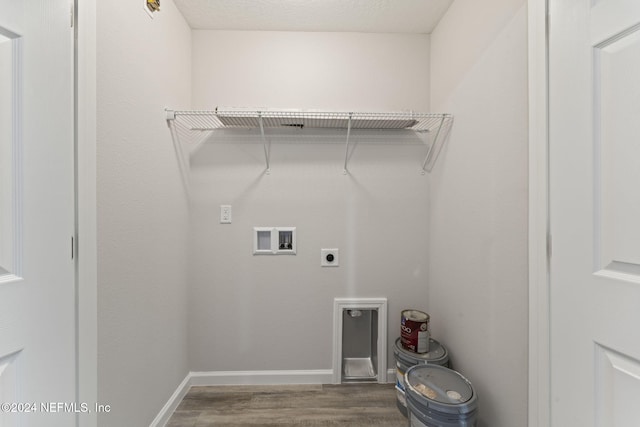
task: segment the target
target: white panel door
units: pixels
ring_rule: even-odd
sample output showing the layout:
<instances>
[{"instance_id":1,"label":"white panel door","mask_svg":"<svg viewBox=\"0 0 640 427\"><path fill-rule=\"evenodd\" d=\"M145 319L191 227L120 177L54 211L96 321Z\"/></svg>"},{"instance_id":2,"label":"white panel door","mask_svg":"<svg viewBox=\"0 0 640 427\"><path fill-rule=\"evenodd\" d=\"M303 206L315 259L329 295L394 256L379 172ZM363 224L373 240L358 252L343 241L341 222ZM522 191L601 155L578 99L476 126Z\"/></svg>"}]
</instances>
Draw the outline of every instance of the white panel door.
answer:
<instances>
[{"instance_id":1,"label":"white panel door","mask_svg":"<svg viewBox=\"0 0 640 427\"><path fill-rule=\"evenodd\" d=\"M551 0L550 5L550 124L550 197L552 249L550 290L551 330L551 423L553 427L640 427L640 247L640 0Z\"/></svg>"},{"instance_id":2,"label":"white panel door","mask_svg":"<svg viewBox=\"0 0 640 427\"><path fill-rule=\"evenodd\" d=\"M76 394L75 325L75 278L71 239L74 233L74 192L73 31L70 20L70 2L66 0L0 0L0 405L0 427L27 426L68 427L76 424Z\"/></svg>"}]
</instances>

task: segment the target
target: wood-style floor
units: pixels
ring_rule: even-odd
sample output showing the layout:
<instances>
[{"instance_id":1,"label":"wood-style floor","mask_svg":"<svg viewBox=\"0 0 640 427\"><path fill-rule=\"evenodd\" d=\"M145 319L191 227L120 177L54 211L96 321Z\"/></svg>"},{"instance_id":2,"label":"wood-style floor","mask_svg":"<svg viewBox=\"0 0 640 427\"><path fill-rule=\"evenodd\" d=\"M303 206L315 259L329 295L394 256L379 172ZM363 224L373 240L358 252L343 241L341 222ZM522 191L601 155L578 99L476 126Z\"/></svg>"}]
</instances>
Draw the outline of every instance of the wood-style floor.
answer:
<instances>
[{"instance_id":1,"label":"wood-style floor","mask_svg":"<svg viewBox=\"0 0 640 427\"><path fill-rule=\"evenodd\" d=\"M339 385L240 386L192 387L172 416L166 427L245 426L305 426L324 427L329 426L352 427L406 427L408 423L406 418L400 413L396 405L396 392L393 384L343 384Z\"/></svg>"}]
</instances>

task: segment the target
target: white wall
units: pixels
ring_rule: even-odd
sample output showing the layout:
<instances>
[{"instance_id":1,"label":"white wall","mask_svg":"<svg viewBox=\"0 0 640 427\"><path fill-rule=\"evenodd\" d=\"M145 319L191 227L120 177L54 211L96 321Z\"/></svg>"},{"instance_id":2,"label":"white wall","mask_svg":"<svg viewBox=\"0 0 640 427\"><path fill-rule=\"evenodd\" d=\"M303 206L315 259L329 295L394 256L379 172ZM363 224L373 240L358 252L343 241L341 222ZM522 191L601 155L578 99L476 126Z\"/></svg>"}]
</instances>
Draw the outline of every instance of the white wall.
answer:
<instances>
[{"instance_id":1,"label":"white wall","mask_svg":"<svg viewBox=\"0 0 640 427\"><path fill-rule=\"evenodd\" d=\"M264 154L256 132L225 133L215 141L208 141L191 156L192 198L191 233L194 248L191 265L189 344L191 369L198 371L277 370L332 369L332 306L334 297L387 297L389 301L389 367L394 367L392 345L399 332L400 310L409 307L427 309L427 245L428 177L419 174L426 148L409 139L391 144L387 136L377 134L372 145L352 134L358 142L349 164L350 174L342 175L345 132L330 132L303 137L294 129L284 137L272 138L271 175L264 174ZM217 105L333 109L375 110L428 109L429 36L368 34L193 31L193 99L195 108L211 108ZM297 256L252 256L252 226L297 226ZM320 248L340 248L340 268L320 268ZM219 224L220 204L233 205L233 224Z\"/></svg>"},{"instance_id":2,"label":"white wall","mask_svg":"<svg viewBox=\"0 0 640 427\"><path fill-rule=\"evenodd\" d=\"M431 177L431 194L429 256L429 312L432 316L433 333L449 348L454 366L471 380L479 393L481 427L503 427L524 426L527 422L527 175L527 31L526 0L493 0L486 2L456 0L433 33L431 39L431 80L433 109L454 113L455 119L450 139Z\"/></svg>"},{"instance_id":3,"label":"white wall","mask_svg":"<svg viewBox=\"0 0 640 427\"><path fill-rule=\"evenodd\" d=\"M98 322L98 398L100 403L111 405L112 411L99 417L99 426L148 426L188 372L187 349L187 297L188 207L170 135L164 120L164 107L189 108L191 75L190 30L170 0L162 1L162 11L152 20L146 15L141 1L118 0L99 3L97 11L97 110Z\"/></svg>"},{"instance_id":4,"label":"white wall","mask_svg":"<svg viewBox=\"0 0 640 427\"><path fill-rule=\"evenodd\" d=\"M417 35L199 31L191 33L169 1L163 3L163 11L150 21L138 4L120 0L98 5L98 84L99 400L114 407L112 414L101 417L101 425L148 425L187 371L331 369L333 297L389 297L389 367L393 367L392 350L401 308L425 309L432 315L433 335L449 348L455 367L468 376L480 392L481 427L526 425L527 286L526 281L526 6L523 0L494 0L489 4L457 0L431 37ZM350 175L341 175L344 151L342 134L288 135L272 139L271 175L265 175L263 152L256 133L228 133L199 147L192 156L192 204L189 216L170 137L162 118L162 108L208 108L227 106L372 110L427 110L454 113L452 136L431 176L418 173L425 148L407 140L394 147L384 135L370 144L360 137L350 160ZM252 226L297 226L298 256L252 256ZM319 268L321 247L340 247L341 268ZM220 204L233 204L233 224L218 224Z\"/></svg>"},{"instance_id":5,"label":"white wall","mask_svg":"<svg viewBox=\"0 0 640 427\"><path fill-rule=\"evenodd\" d=\"M353 33L341 33L218 31L194 30L193 35L193 108L211 109L217 106L296 108L362 111L426 110L429 105L429 37L424 35Z\"/></svg>"}]
</instances>

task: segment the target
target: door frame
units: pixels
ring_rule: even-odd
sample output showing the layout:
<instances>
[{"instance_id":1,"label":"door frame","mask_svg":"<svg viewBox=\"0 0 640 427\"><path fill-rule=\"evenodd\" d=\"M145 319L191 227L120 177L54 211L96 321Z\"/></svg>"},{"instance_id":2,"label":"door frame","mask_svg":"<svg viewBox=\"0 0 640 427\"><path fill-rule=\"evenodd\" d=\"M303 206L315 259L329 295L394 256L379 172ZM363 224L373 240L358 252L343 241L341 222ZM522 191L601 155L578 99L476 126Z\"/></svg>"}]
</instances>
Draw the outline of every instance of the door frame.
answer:
<instances>
[{"instance_id":1,"label":"door frame","mask_svg":"<svg viewBox=\"0 0 640 427\"><path fill-rule=\"evenodd\" d=\"M549 271L548 251L550 247L549 231L548 84L548 0L527 0L528 11L529 129L529 302L528 427L550 427L550 344ZM78 259L77 266L77 300L78 402L97 402L98 375L97 370L97 292L96 125L97 98L96 93L96 0L83 0L79 6L79 0L75 0L77 30L76 49L76 158ZM97 414L84 414L82 426L97 426Z\"/></svg>"},{"instance_id":2,"label":"door frame","mask_svg":"<svg viewBox=\"0 0 640 427\"><path fill-rule=\"evenodd\" d=\"M96 60L96 0L74 0L76 41L75 48L75 133L76 230L77 244L76 281L76 355L77 401L91 404L98 403L98 362L97 293L97 219L96 174L97 169L96 146L97 89ZM97 414L93 412L80 415L76 418L77 426L97 427Z\"/></svg>"},{"instance_id":3,"label":"door frame","mask_svg":"<svg viewBox=\"0 0 640 427\"><path fill-rule=\"evenodd\" d=\"M551 249L549 203L549 93L548 32L549 0L528 0L528 6L529 134L529 217L528 229L529 243L529 330L528 393L528 427L550 427L550 402L551 389L550 378L550 291L549 260Z\"/></svg>"}]
</instances>

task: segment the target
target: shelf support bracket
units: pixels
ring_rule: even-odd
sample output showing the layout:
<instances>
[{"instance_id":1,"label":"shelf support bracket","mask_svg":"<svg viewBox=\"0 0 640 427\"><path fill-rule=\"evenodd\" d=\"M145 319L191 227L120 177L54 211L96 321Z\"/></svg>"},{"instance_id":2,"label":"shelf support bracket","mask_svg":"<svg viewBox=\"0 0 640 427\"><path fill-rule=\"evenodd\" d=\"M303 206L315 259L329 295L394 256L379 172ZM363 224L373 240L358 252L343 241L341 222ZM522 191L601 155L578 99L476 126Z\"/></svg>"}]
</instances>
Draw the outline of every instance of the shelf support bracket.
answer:
<instances>
[{"instance_id":1,"label":"shelf support bracket","mask_svg":"<svg viewBox=\"0 0 640 427\"><path fill-rule=\"evenodd\" d=\"M435 136L429 148L424 161L422 165L422 169L421 173L423 176L426 172L426 166L428 162L431 158L433 151L433 150L437 143L441 133L445 120L446 116L444 114L441 119L440 124L437 131Z\"/></svg>"},{"instance_id":2,"label":"shelf support bracket","mask_svg":"<svg viewBox=\"0 0 640 427\"><path fill-rule=\"evenodd\" d=\"M352 114L354 113L349 113L346 141L345 152L344 166L343 173L345 176L348 172L347 166L349 151L349 142L351 129L352 121Z\"/></svg>"},{"instance_id":3,"label":"shelf support bracket","mask_svg":"<svg viewBox=\"0 0 640 427\"><path fill-rule=\"evenodd\" d=\"M178 163L182 179L183 186L188 196L190 196L189 164L187 159L188 155L185 155L179 136L179 132L176 128L176 115L174 110L166 109L165 107L167 126L169 127L174 147L178 161Z\"/></svg>"},{"instance_id":4,"label":"shelf support bracket","mask_svg":"<svg viewBox=\"0 0 640 427\"><path fill-rule=\"evenodd\" d=\"M267 140L265 134L262 116L261 112L258 112L259 124L262 138L263 142L264 151L266 164L266 174L270 174L270 149L268 146Z\"/></svg>"}]
</instances>

